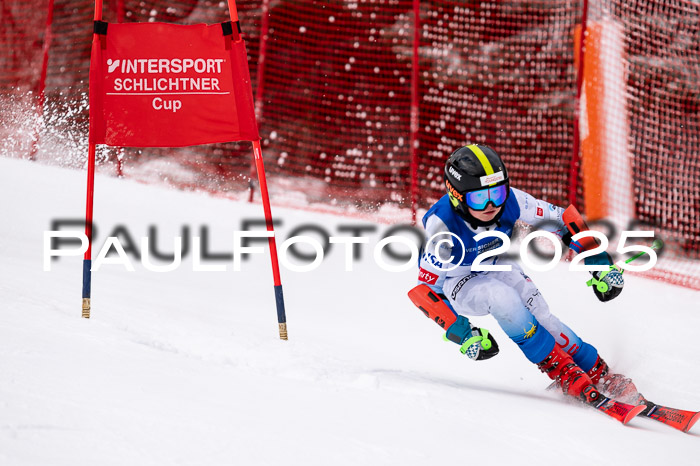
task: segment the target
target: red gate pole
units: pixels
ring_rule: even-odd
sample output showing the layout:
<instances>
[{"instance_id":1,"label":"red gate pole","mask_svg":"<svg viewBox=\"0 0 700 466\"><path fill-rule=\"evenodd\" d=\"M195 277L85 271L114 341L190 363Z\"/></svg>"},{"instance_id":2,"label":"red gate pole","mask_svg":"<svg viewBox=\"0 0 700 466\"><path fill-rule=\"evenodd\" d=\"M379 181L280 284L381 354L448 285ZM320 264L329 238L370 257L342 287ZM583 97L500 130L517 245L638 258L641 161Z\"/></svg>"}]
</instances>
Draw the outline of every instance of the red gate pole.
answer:
<instances>
[{"instance_id":1,"label":"red gate pole","mask_svg":"<svg viewBox=\"0 0 700 466\"><path fill-rule=\"evenodd\" d=\"M580 40L578 52L578 63L575 106L574 113L574 120L571 163L569 169L569 181L568 200L570 204L578 207L577 197L579 172L580 168L580 156L579 152L580 146L580 129L581 97L583 85L584 69L584 49L587 24L588 0L583 0Z\"/></svg>"},{"instance_id":2,"label":"red gate pole","mask_svg":"<svg viewBox=\"0 0 700 466\"><path fill-rule=\"evenodd\" d=\"M89 318L91 309L91 259L92 247L93 213L94 183L95 165L95 156L96 144L89 140L88 157L87 184L86 207L85 234L88 240L88 247L84 255L83 268L82 310L82 318ZM101 21L102 17L102 0L95 0L95 8L94 21ZM92 47L100 46L98 33L94 32Z\"/></svg>"},{"instance_id":3,"label":"red gate pole","mask_svg":"<svg viewBox=\"0 0 700 466\"><path fill-rule=\"evenodd\" d=\"M413 0L414 22L413 54L412 61L411 86L410 138L411 152L410 170L411 186L410 188L412 225L416 225L418 190L417 182L418 156L419 101L419 51L420 29L420 0Z\"/></svg>"},{"instance_id":4,"label":"red gate pole","mask_svg":"<svg viewBox=\"0 0 700 466\"><path fill-rule=\"evenodd\" d=\"M267 42L267 38L269 31L269 0L262 0L261 25L260 31L258 61L256 73L255 113L257 121L261 121L264 103L263 99L264 93L264 76ZM251 163L249 181L249 202L252 202L254 198L254 185L253 180L255 172L255 164Z\"/></svg>"},{"instance_id":5,"label":"red gate pole","mask_svg":"<svg viewBox=\"0 0 700 466\"><path fill-rule=\"evenodd\" d=\"M123 167L123 159L125 152L125 147L119 147L117 151L116 160L117 158L117 164L116 168L118 177L121 178L124 176ZM124 0L117 0L116 5L117 23L124 23L126 15L125 10Z\"/></svg>"},{"instance_id":6,"label":"red gate pole","mask_svg":"<svg viewBox=\"0 0 700 466\"><path fill-rule=\"evenodd\" d=\"M280 340L288 340L283 292L281 282L275 236L268 237L273 276L274 288L278 320ZM261 147L260 140L252 141L254 156L254 160L259 182L262 199L267 231L274 232L274 229L270 205ZM235 0L228 0L230 16L232 23L238 22L238 15Z\"/></svg>"},{"instance_id":7,"label":"red gate pole","mask_svg":"<svg viewBox=\"0 0 700 466\"><path fill-rule=\"evenodd\" d=\"M280 275L275 236L268 237L273 276L275 297L278 319L280 340L288 340L287 332L285 307ZM260 141L252 141L254 152L254 156L263 204L267 230L274 233L274 228L272 219L269 199Z\"/></svg>"},{"instance_id":8,"label":"red gate pole","mask_svg":"<svg viewBox=\"0 0 700 466\"><path fill-rule=\"evenodd\" d=\"M54 4L54 0L49 0L47 18L44 35L43 46L43 51L42 65L39 84L37 107L37 112L40 119L43 117L43 113L45 100L45 92L49 52L52 39L52 25ZM32 143L32 148L30 154L30 160L35 160L36 153L38 152L38 141L40 133L39 127L40 121L37 121L37 125L35 128L35 137Z\"/></svg>"}]
</instances>

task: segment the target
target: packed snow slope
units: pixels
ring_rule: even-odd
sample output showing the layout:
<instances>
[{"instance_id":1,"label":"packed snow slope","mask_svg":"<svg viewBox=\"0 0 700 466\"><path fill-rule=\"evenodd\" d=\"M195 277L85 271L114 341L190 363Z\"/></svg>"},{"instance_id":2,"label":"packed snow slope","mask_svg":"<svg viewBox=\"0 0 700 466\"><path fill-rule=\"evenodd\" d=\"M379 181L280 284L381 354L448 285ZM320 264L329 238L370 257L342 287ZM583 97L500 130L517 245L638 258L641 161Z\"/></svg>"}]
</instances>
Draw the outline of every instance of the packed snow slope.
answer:
<instances>
[{"instance_id":1,"label":"packed snow slope","mask_svg":"<svg viewBox=\"0 0 700 466\"><path fill-rule=\"evenodd\" d=\"M343 245L335 245L316 271L304 273L282 268L290 341L279 341L268 255L256 254L234 273L231 261L208 262L228 268L226 272L194 272L191 253L174 272L153 273L135 261L133 273L109 263L93 274L91 319L80 318L82 257L64 257L52 262L51 271L43 271L43 235L55 219L81 219L84 215L85 173L8 159L0 159L0 463L4 465L293 465L558 464L575 465L636 464L698 464L700 431L685 434L642 417L625 426L546 389L550 381L529 362L489 316L472 319L475 324L490 329L500 344L501 354L491 360L475 363L460 354L456 345L443 341L440 329L411 305L405 294L415 283L415 271L386 272L373 261L372 248L391 226L274 207L280 242L304 223L319 226L336 236L348 236L347 226L375 227L353 270L346 272ZM552 272L530 273L557 315L593 344L616 370L631 376L649 399L678 408L699 410L700 293L628 275L624 293L612 303L600 304L585 284L586 274L569 272L564 263ZM172 251L173 237L182 235L183 225L196 237L202 225L209 228L210 252L232 252L232 235L246 219L262 219L261 206L97 176L94 219L98 227L93 258L108 235L120 226L137 242L155 225L159 251Z\"/></svg>"}]
</instances>

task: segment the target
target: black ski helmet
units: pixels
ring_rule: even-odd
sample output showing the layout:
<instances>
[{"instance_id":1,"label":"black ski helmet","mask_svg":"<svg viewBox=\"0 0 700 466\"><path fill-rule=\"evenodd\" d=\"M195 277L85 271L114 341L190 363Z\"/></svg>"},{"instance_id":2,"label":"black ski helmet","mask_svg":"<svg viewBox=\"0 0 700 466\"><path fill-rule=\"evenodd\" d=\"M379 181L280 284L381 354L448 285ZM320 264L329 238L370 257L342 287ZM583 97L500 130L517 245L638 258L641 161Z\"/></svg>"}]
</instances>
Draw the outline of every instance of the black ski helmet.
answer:
<instances>
[{"instance_id":1,"label":"black ski helmet","mask_svg":"<svg viewBox=\"0 0 700 466\"><path fill-rule=\"evenodd\" d=\"M474 226L486 226L497 222L502 214L503 208L494 219L487 223L474 218L469 212L465 197L467 192L509 184L508 174L504 163L496 151L485 145L474 144L461 147L453 152L448 159L445 166L445 184L452 208L463 218Z\"/></svg>"}]
</instances>

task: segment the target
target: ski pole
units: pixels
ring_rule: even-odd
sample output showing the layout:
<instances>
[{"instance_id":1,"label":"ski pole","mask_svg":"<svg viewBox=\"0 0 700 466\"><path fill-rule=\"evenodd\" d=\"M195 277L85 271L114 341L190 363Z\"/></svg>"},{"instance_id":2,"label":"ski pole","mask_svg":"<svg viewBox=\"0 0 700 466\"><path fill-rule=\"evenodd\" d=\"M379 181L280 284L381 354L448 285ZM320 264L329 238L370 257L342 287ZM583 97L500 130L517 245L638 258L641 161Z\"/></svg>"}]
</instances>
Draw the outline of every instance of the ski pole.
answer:
<instances>
[{"instance_id":1,"label":"ski pole","mask_svg":"<svg viewBox=\"0 0 700 466\"><path fill-rule=\"evenodd\" d=\"M660 239L655 239L652 243L651 248L653 250L659 250L663 247L663 243ZM645 251L643 251L630 258L625 261L625 265L640 257L648 253ZM620 273L624 273L625 269L621 269Z\"/></svg>"},{"instance_id":2,"label":"ski pole","mask_svg":"<svg viewBox=\"0 0 700 466\"><path fill-rule=\"evenodd\" d=\"M608 284L602 281L602 280L610 271L614 270L618 270L622 275L625 270L616 265L611 265L609 270L603 271L598 279L594 277L586 282L587 286L591 286L595 285L598 291L602 293L607 292L609 288ZM663 243L660 239L655 239L652 243L651 248L653 250L659 250L663 247ZM625 261L625 265L648 253L645 251L643 251L630 258Z\"/></svg>"}]
</instances>

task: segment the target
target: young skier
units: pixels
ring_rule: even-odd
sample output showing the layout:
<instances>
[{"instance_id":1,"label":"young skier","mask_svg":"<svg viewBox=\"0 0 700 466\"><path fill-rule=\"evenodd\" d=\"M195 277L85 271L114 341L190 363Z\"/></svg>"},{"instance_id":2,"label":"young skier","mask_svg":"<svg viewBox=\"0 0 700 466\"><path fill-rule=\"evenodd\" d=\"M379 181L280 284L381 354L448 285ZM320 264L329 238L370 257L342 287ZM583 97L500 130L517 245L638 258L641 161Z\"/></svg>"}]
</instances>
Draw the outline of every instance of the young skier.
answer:
<instances>
[{"instance_id":1,"label":"young skier","mask_svg":"<svg viewBox=\"0 0 700 466\"><path fill-rule=\"evenodd\" d=\"M486 330L472 326L468 317L491 314L505 332L520 348L526 357L560 386L565 393L589 402L597 400L601 394L636 405L637 390L630 380L619 374L612 374L594 346L584 341L570 328L553 315L537 287L515 262L492 256L482 264L512 265L512 271L471 271L476 256L504 244L498 237L490 236L475 242L474 237L483 231L500 231L511 237L516 220L532 225L545 221L558 227L554 232L566 245L577 252L595 247L593 243L572 242L571 238L575 233L563 222L564 209L541 200L510 186L507 170L499 155L490 147L483 145L470 145L457 149L447 160L444 173L447 193L429 209L423 219L427 242L419 261L419 285L408 294L414 303L426 314L446 329L446 337L461 345L461 351L474 360L489 359L498 353L498 346ZM613 268L606 274L593 272L594 277L608 285L608 291L601 293L594 285L593 290L600 301L608 301L620 295L624 285L619 269ZM604 252L586 259L585 264L612 265L611 257ZM576 211L572 207L579 229L585 229L585 224Z\"/></svg>"}]
</instances>

